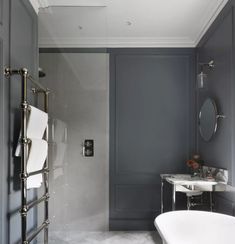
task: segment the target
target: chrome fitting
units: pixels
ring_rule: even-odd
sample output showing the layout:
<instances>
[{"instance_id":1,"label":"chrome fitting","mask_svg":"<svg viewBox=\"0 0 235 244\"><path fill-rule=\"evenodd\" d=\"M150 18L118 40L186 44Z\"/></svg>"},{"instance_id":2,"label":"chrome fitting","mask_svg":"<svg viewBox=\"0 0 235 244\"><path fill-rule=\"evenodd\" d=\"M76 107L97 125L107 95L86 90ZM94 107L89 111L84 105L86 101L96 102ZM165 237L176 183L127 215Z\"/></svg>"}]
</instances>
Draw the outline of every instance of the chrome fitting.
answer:
<instances>
[{"instance_id":1,"label":"chrome fitting","mask_svg":"<svg viewBox=\"0 0 235 244\"><path fill-rule=\"evenodd\" d=\"M24 109L28 109L29 106L27 102L23 102L22 104L21 102L21 108Z\"/></svg>"},{"instance_id":2,"label":"chrome fitting","mask_svg":"<svg viewBox=\"0 0 235 244\"><path fill-rule=\"evenodd\" d=\"M31 90L34 94L37 93L37 89L35 88L31 88Z\"/></svg>"},{"instance_id":3,"label":"chrome fitting","mask_svg":"<svg viewBox=\"0 0 235 244\"><path fill-rule=\"evenodd\" d=\"M22 138L21 141L22 144L28 144L32 141L30 139L26 138Z\"/></svg>"},{"instance_id":4,"label":"chrome fitting","mask_svg":"<svg viewBox=\"0 0 235 244\"><path fill-rule=\"evenodd\" d=\"M28 177L28 173L21 173L20 176L21 181L22 180L26 180Z\"/></svg>"},{"instance_id":5,"label":"chrome fitting","mask_svg":"<svg viewBox=\"0 0 235 244\"><path fill-rule=\"evenodd\" d=\"M21 215L25 217L27 216L28 208L27 206L23 206L20 211Z\"/></svg>"},{"instance_id":6,"label":"chrome fitting","mask_svg":"<svg viewBox=\"0 0 235 244\"><path fill-rule=\"evenodd\" d=\"M44 168L44 173L49 174L49 169L48 168Z\"/></svg>"},{"instance_id":7,"label":"chrome fitting","mask_svg":"<svg viewBox=\"0 0 235 244\"><path fill-rule=\"evenodd\" d=\"M45 94L47 95L50 94L50 89L46 88Z\"/></svg>"},{"instance_id":8,"label":"chrome fitting","mask_svg":"<svg viewBox=\"0 0 235 244\"><path fill-rule=\"evenodd\" d=\"M7 66L4 70L4 74L6 78L9 78L11 74L11 69L8 67Z\"/></svg>"},{"instance_id":9,"label":"chrome fitting","mask_svg":"<svg viewBox=\"0 0 235 244\"><path fill-rule=\"evenodd\" d=\"M28 70L26 68L22 68L21 70L20 68L20 73L23 75L28 75Z\"/></svg>"}]
</instances>

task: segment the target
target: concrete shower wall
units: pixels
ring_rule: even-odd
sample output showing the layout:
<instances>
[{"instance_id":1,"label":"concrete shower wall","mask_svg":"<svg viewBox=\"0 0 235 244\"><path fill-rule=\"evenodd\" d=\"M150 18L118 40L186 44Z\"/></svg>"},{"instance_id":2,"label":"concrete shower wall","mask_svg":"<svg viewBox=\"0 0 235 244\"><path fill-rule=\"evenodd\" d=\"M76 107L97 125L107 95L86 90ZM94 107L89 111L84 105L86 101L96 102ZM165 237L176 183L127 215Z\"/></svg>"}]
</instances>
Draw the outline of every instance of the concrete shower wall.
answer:
<instances>
[{"instance_id":1,"label":"concrete shower wall","mask_svg":"<svg viewBox=\"0 0 235 244\"><path fill-rule=\"evenodd\" d=\"M108 102L109 90L108 83L109 67L108 54L104 53L40 53L40 65L46 73L46 77L41 79L43 85L51 89L49 114L50 112L51 119L58 119L64 127L67 127L67 140L63 139L66 149L66 151L61 169L57 169L53 163L55 151L51 153L50 191L51 195L50 203L51 231L66 231L65 235L72 231L91 231L108 230L109 189L109 181L108 142L108 122L109 114ZM82 156L82 143L84 139L95 139L95 152L94 157L86 158ZM51 144L51 149L55 143L59 144L57 138Z\"/></svg>"}]
</instances>

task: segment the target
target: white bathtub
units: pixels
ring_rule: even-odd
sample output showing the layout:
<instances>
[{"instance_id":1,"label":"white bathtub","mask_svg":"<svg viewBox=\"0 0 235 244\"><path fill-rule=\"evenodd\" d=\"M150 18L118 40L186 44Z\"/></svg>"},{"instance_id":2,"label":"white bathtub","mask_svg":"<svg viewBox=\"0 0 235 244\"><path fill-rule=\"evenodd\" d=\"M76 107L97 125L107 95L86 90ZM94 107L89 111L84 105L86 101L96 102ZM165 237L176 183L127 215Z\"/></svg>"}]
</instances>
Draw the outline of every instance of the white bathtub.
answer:
<instances>
[{"instance_id":1,"label":"white bathtub","mask_svg":"<svg viewBox=\"0 0 235 244\"><path fill-rule=\"evenodd\" d=\"M155 219L154 223L162 239L164 244L235 244L235 217L227 215L210 212L202 211L187 210L185 211L175 211L164 213L160 215Z\"/></svg>"}]
</instances>

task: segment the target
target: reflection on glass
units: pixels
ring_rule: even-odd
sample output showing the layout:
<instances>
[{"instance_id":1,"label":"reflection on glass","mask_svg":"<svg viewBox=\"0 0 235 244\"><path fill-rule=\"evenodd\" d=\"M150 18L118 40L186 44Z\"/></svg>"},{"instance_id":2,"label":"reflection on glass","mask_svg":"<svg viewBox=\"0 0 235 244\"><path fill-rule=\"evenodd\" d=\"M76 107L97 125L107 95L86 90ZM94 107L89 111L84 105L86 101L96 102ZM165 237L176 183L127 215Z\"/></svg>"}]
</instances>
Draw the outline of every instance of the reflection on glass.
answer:
<instances>
[{"instance_id":1,"label":"reflection on glass","mask_svg":"<svg viewBox=\"0 0 235 244\"><path fill-rule=\"evenodd\" d=\"M209 141L217 130L217 110L215 102L211 99L209 98L207 99L206 99L201 108L199 115L199 127L200 133L202 137L205 141Z\"/></svg>"},{"instance_id":2,"label":"reflection on glass","mask_svg":"<svg viewBox=\"0 0 235 244\"><path fill-rule=\"evenodd\" d=\"M40 53L40 65L47 75L41 79L42 84L51 90L49 105L50 125L50 144L49 163L50 171L49 176L50 200L49 204L50 222L50 240L55 240L55 243L70 243L74 242L79 243L78 236L82 233L90 231L103 231L108 230L109 206L109 171L108 148L108 108L109 94L108 79L109 71L108 67L109 63L109 57L107 53L81 53ZM95 141L95 152L94 157L83 157L82 152L83 141L88 138Z\"/></svg>"}]
</instances>

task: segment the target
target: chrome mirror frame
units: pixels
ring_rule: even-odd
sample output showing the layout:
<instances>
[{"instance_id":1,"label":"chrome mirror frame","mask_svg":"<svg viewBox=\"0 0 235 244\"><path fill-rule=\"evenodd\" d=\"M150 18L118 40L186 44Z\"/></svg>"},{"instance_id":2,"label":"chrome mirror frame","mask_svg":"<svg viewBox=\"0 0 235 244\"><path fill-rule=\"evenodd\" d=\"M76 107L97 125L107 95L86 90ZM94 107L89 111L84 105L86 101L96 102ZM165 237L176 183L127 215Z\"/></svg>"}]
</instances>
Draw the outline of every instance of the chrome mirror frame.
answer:
<instances>
[{"instance_id":1,"label":"chrome mirror frame","mask_svg":"<svg viewBox=\"0 0 235 244\"><path fill-rule=\"evenodd\" d=\"M200 135L204 141L208 142L211 141L211 140L217 131L218 129L218 119L222 118L222 119L226 118L226 116L218 114L218 110L215 102L212 98L209 97L205 99L200 109L199 116L198 124ZM215 122L213 126L213 131L209 138L206 138L205 135L203 135L201 123L202 113L202 108L206 102L207 101L209 100L210 101L213 107L214 111L214 116L215 114L214 120Z\"/></svg>"}]
</instances>

